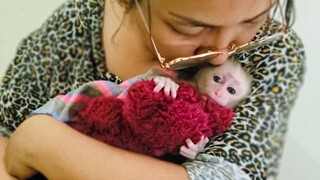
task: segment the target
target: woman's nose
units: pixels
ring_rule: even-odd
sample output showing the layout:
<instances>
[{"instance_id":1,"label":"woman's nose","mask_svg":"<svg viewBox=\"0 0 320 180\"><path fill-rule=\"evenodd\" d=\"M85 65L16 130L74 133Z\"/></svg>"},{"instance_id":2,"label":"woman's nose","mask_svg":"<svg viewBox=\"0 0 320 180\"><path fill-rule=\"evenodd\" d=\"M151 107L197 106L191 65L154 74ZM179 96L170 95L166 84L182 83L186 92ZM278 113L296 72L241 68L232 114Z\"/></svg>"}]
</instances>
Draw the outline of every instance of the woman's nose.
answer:
<instances>
[{"instance_id":1,"label":"woman's nose","mask_svg":"<svg viewBox=\"0 0 320 180\"><path fill-rule=\"evenodd\" d=\"M205 49L213 51L218 51L223 53L221 54L209 61L211 64L218 65L222 64L228 59L229 55L227 54L229 50L228 49L229 45L235 41L235 36L237 33L235 29L231 27L228 27L224 28L218 28L212 31L212 33L210 34L212 38L206 38L205 41Z\"/></svg>"},{"instance_id":2,"label":"woman's nose","mask_svg":"<svg viewBox=\"0 0 320 180\"><path fill-rule=\"evenodd\" d=\"M208 61L210 63L214 65L220 65L227 61L227 60L229 56L228 54L220 54L222 55L218 55L218 56L213 58L212 60Z\"/></svg>"}]
</instances>

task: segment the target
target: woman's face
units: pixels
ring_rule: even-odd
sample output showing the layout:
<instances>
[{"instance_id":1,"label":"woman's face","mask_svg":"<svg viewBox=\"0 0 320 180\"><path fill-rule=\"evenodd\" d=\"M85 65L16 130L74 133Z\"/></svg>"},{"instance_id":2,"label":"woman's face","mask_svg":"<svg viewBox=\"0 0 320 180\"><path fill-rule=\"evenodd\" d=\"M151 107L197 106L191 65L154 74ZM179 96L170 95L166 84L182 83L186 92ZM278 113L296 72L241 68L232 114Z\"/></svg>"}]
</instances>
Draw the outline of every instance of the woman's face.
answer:
<instances>
[{"instance_id":1,"label":"woman's face","mask_svg":"<svg viewBox=\"0 0 320 180\"><path fill-rule=\"evenodd\" d=\"M269 9L272 5L274 0L187 0L150 0L151 26L151 33L157 47L161 55L168 59L173 59L179 57L194 55L212 50L222 50L226 48L229 43L242 44L250 40L262 25L268 16ZM212 64L222 64L227 59L227 55L220 55L211 61ZM147 33L144 26L142 26L143 30ZM149 16L145 13L146 18ZM144 3L143 7L146 7Z\"/></svg>"}]
</instances>

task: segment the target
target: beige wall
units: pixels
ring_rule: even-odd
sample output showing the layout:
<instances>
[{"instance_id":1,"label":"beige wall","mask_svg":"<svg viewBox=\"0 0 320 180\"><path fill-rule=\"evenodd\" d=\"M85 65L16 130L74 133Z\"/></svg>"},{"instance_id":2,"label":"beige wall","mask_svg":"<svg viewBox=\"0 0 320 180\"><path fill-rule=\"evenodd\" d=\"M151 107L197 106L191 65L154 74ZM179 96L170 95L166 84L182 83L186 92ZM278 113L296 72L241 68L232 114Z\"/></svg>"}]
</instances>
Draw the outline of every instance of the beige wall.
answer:
<instances>
[{"instance_id":1,"label":"beige wall","mask_svg":"<svg viewBox=\"0 0 320 180\"><path fill-rule=\"evenodd\" d=\"M319 1L315 0L301 1L296 1L297 7L297 19L295 28L303 40L305 44L308 59L307 66L308 70L305 83L295 107L294 111L291 115L290 125L279 179L282 180L295 180L306 179L310 180L317 179L320 168L320 101L320 52L319 47L320 37L319 33L320 25L319 21L320 13L319 9L320 5ZM0 75L4 73L6 66L12 59L19 41L34 29L42 24L47 17L63 0L0 0Z\"/></svg>"}]
</instances>

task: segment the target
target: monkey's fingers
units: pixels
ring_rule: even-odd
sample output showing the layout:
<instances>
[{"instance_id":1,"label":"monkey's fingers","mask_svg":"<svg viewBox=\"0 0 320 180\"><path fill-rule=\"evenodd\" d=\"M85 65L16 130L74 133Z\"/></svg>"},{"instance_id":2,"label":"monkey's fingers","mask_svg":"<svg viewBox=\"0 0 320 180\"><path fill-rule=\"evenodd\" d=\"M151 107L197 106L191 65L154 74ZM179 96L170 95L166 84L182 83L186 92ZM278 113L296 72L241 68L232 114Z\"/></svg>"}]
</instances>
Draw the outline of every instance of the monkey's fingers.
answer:
<instances>
[{"instance_id":1,"label":"monkey's fingers","mask_svg":"<svg viewBox=\"0 0 320 180\"><path fill-rule=\"evenodd\" d=\"M177 94L177 90L179 86L177 83L170 78L166 78L165 81L165 85L164 90L165 94L169 96L171 94L172 97L175 98L176 98Z\"/></svg>"},{"instance_id":2,"label":"monkey's fingers","mask_svg":"<svg viewBox=\"0 0 320 180\"><path fill-rule=\"evenodd\" d=\"M174 82L173 83L173 84L171 88L171 94L173 98L176 98L177 97L177 93L179 86L180 85Z\"/></svg>"},{"instance_id":3,"label":"monkey's fingers","mask_svg":"<svg viewBox=\"0 0 320 180\"><path fill-rule=\"evenodd\" d=\"M201 137L200 141L196 144L197 147L199 152L204 150L204 148L209 141L208 137L201 136Z\"/></svg>"},{"instance_id":4,"label":"monkey's fingers","mask_svg":"<svg viewBox=\"0 0 320 180\"><path fill-rule=\"evenodd\" d=\"M177 97L177 91L179 87L179 85L174 81L170 78L167 78L166 81L164 89L165 94L169 96L170 93L172 97L175 98Z\"/></svg>"},{"instance_id":5,"label":"monkey's fingers","mask_svg":"<svg viewBox=\"0 0 320 180\"><path fill-rule=\"evenodd\" d=\"M193 141L189 138L185 140L186 144L187 144L188 148L194 151L198 151L198 147L195 143L194 145Z\"/></svg>"},{"instance_id":6,"label":"monkey's fingers","mask_svg":"<svg viewBox=\"0 0 320 180\"><path fill-rule=\"evenodd\" d=\"M179 154L185 157L190 159L194 159L197 154L197 152L190 149L185 146L181 146L180 151L179 153L181 153Z\"/></svg>"},{"instance_id":7,"label":"monkey's fingers","mask_svg":"<svg viewBox=\"0 0 320 180\"><path fill-rule=\"evenodd\" d=\"M169 96L171 94L172 97L175 98L176 98L177 94L177 91L179 87L179 85L174 81L170 78L169 77L157 76L153 78L153 79L156 84L156 85L153 91L156 92L160 92L163 88L165 95Z\"/></svg>"},{"instance_id":8,"label":"monkey's fingers","mask_svg":"<svg viewBox=\"0 0 320 180\"><path fill-rule=\"evenodd\" d=\"M159 92L164 88L165 84L165 78L160 76L157 76L153 78L153 79L156 84L155 88L152 90L155 92Z\"/></svg>"},{"instance_id":9,"label":"monkey's fingers","mask_svg":"<svg viewBox=\"0 0 320 180\"><path fill-rule=\"evenodd\" d=\"M168 78L165 78L165 82L164 91L165 95L169 96L171 91L172 84L172 80Z\"/></svg>"}]
</instances>

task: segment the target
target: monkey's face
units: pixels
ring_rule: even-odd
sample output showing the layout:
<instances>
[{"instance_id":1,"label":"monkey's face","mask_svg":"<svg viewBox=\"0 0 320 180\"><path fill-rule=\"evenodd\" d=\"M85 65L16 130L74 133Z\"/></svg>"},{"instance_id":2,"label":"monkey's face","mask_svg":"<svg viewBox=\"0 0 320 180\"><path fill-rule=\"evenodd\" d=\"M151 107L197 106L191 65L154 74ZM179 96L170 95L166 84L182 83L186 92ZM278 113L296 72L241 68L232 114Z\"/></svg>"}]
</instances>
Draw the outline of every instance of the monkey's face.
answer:
<instances>
[{"instance_id":1,"label":"monkey's face","mask_svg":"<svg viewBox=\"0 0 320 180\"><path fill-rule=\"evenodd\" d=\"M240 99L239 94L239 89L238 87L239 85L235 78L230 74L225 74L221 75L215 75L212 77L212 81L207 88L207 94L215 101L219 104L223 106L227 106L230 102Z\"/></svg>"},{"instance_id":2,"label":"monkey's face","mask_svg":"<svg viewBox=\"0 0 320 180\"><path fill-rule=\"evenodd\" d=\"M229 63L225 63L224 65L211 68L207 68L206 70L203 70L202 77L203 78L198 85L199 89L202 93L205 93L211 97L214 101L223 106L233 107L235 105L244 98L247 94L249 90L250 86L250 81L247 76L245 72L241 69L240 64L238 68Z\"/></svg>"}]
</instances>

